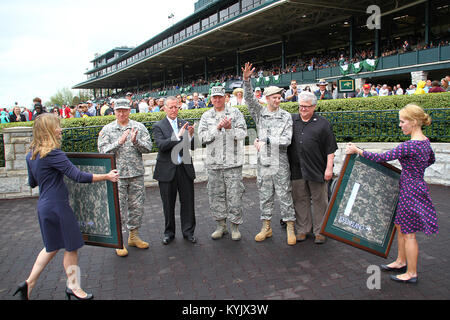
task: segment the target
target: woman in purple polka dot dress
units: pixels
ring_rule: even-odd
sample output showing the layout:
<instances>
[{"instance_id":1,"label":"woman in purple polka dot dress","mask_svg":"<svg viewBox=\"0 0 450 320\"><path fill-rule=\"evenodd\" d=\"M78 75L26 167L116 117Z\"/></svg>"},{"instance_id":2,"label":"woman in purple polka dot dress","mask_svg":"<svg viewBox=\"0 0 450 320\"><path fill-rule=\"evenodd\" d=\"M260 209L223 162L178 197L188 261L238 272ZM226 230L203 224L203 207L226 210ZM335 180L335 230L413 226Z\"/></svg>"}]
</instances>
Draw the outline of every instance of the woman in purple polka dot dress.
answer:
<instances>
[{"instance_id":1,"label":"woman in purple polka dot dress","mask_svg":"<svg viewBox=\"0 0 450 320\"><path fill-rule=\"evenodd\" d=\"M391 275L392 280L400 282L416 283L418 279L417 272L418 246L415 233L419 231L423 232L427 235L438 233L437 215L429 194L429 189L423 178L425 169L435 162L435 156L428 139L422 132L422 125L431 125L431 118L420 106L409 104L399 111L400 126L403 134L412 136L410 140L402 143L392 150L379 154L361 150L352 143L348 143L346 150L347 154L357 153L361 156L375 162L384 162L398 159L402 167L402 171L399 183L399 199L394 222L398 232L398 255L396 260L390 264L380 266L385 271L406 272L397 276Z\"/></svg>"}]
</instances>

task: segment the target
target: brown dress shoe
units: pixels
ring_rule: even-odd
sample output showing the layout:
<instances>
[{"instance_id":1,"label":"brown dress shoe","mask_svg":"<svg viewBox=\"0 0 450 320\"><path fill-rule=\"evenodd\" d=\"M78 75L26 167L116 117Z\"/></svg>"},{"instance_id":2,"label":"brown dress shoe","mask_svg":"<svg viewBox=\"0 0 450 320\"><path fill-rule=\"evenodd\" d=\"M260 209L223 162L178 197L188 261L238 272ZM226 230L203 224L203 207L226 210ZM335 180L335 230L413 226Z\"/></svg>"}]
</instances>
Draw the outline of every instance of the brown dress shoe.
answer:
<instances>
[{"instance_id":1,"label":"brown dress shoe","mask_svg":"<svg viewBox=\"0 0 450 320\"><path fill-rule=\"evenodd\" d=\"M316 235L315 238L314 243L317 244L321 244L325 243L326 239L326 237L320 234Z\"/></svg>"},{"instance_id":2,"label":"brown dress shoe","mask_svg":"<svg viewBox=\"0 0 450 320\"><path fill-rule=\"evenodd\" d=\"M301 233L303 234L297 234L296 236L296 240L300 242L305 241L307 236L305 233Z\"/></svg>"}]
</instances>

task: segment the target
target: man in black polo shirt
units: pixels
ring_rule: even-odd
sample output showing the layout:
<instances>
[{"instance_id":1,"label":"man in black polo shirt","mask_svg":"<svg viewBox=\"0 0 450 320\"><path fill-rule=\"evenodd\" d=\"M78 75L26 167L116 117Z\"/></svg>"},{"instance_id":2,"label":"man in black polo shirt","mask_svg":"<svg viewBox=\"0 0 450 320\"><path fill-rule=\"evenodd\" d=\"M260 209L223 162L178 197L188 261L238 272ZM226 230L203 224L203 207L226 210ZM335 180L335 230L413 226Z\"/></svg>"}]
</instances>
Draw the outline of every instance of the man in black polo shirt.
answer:
<instances>
[{"instance_id":1,"label":"man in black polo shirt","mask_svg":"<svg viewBox=\"0 0 450 320\"><path fill-rule=\"evenodd\" d=\"M296 235L297 241L304 241L308 232L312 230L315 236L315 243L320 244L325 242L325 237L320 234L323 219L328 202L328 181L332 178L333 172L333 168L334 152L338 149L335 137L330 124L325 118L315 113L317 101L317 97L312 93L304 91L299 96L299 114L292 114L293 122L293 135L291 144L288 148L288 154L291 172L292 188L292 194L294 203L296 218Z\"/></svg>"}]
</instances>

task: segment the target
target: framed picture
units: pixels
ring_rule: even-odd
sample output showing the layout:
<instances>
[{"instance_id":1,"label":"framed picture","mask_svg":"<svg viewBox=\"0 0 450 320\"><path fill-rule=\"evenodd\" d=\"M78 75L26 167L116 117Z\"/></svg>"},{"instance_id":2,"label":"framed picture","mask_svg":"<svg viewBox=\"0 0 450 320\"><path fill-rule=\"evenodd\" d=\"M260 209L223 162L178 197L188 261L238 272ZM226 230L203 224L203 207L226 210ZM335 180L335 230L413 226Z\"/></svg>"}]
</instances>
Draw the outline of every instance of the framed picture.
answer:
<instances>
[{"instance_id":1,"label":"framed picture","mask_svg":"<svg viewBox=\"0 0 450 320\"><path fill-rule=\"evenodd\" d=\"M339 93L343 93L354 92L355 90L355 81L353 78L347 77L343 77L337 80L339 81L337 83L338 87L338 91Z\"/></svg>"},{"instance_id":2,"label":"framed picture","mask_svg":"<svg viewBox=\"0 0 450 320\"><path fill-rule=\"evenodd\" d=\"M117 183L113 183L109 181L104 181L93 183L77 183L65 177L65 182L69 191L69 198L70 204L78 220L85 244L90 245L115 248L122 248L122 232ZM82 171L99 174L105 174L116 168L115 159L114 154L86 153L65 153L70 161Z\"/></svg>"},{"instance_id":3,"label":"framed picture","mask_svg":"<svg viewBox=\"0 0 450 320\"><path fill-rule=\"evenodd\" d=\"M324 219L321 233L329 237L382 257L387 258L395 232L394 219L399 193L399 180L401 171L393 166L386 163L376 163L354 154L346 157L331 197Z\"/></svg>"}]
</instances>

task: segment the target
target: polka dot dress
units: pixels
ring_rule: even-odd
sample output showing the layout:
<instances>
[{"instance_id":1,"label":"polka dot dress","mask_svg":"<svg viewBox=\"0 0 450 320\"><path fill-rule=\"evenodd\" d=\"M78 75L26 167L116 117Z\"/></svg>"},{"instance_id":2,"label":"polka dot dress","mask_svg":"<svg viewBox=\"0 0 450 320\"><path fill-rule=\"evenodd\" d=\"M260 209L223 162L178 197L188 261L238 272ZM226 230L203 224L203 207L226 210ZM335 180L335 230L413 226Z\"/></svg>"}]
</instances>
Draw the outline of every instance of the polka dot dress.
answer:
<instances>
[{"instance_id":1,"label":"polka dot dress","mask_svg":"<svg viewBox=\"0 0 450 320\"><path fill-rule=\"evenodd\" d=\"M411 140L404 142L395 148L382 154L368 152L364 151L362 156L372 161L379 162L384 162L398 159L402 167L402 171L399 183L399 198L394 223L400 225L402 233L407 234L421 231L428 235L438 233L437 215L430 196L428 187L423 178L425 169L435 162L435 156L428 139L423 141L415 140Z\"/></svg>"}]
</instances>

